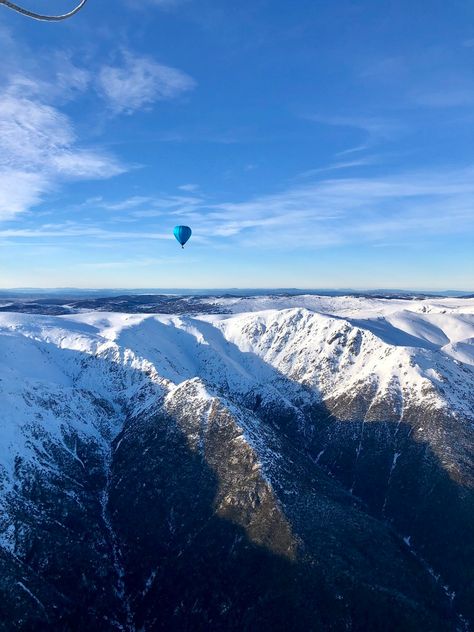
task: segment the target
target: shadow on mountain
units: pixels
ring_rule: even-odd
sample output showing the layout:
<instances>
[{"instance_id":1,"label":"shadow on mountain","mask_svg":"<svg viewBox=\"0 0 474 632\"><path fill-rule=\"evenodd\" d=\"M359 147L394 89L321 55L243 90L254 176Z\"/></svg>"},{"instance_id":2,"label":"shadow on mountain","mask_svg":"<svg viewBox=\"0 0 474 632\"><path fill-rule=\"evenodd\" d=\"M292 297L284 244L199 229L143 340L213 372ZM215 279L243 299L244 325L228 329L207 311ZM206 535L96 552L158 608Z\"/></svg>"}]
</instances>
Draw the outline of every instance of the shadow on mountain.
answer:
<instances>
[{"instance_id":1,"label":"shadow on mountain","mask_svg":"<svg viewBox=\"0 0 474 632\"><path fill-rule=\"evenodd\" d=\"M341 610L317 573L308 572L284 557L252 542L243 528L216 515L216 499L219 483L216 476L200 454L191 451L185 438L171 416L155 416L149 419L134 421L131 428L127 428L114 460L110 510L121 544L127 591L132 596L130 604L136 629L162 630L330 629L333 622L341 619ZM258 497L248 502L247 512L255 511L260 501ZM270 545L277 549L287 547L287 541L275 542ZM273 508L268 507L268 524L274 522ZM280 536L286 541L288 534L280 532ZM235 471L236 478L244 472Z\"/></svg>"},{"instance_id":2,"label":"shadow on mountain","mask_svg":"<svg viewBox=\"0 0 474 632\"><path fill-rule=\"evenodd\" d=\"M368 418L369 399L359 393L359 401L339 402L331 410L320 404L306 408L305 413L308 426L302 433L298 418L288 413L282 418L273 410L259 408L258 414L285 434L293 445L309 454L313 461L327 472L355 497L361 500L367 513L393 527L448 596L454 608L470 621L474 621L474 490L458 471L449 471L441 461L440 442L436 453L428 443L415 437L419 425L433 429L427 434L437 439L448 423L462 424L462 420L452 419L441 411L425 410L421 407L405 413L406 421L394 421L391 403L387 402L385 413L382 406ZM346 419L355 409L362 420ZM447 461L450 456L449 446L445 446ZM335 415L335 408L342 415L343 421ZM462 430L458 439L465 441ZM451 439L456 439L456 432L452 432ZM469 474L469 463L465 467Z\"/></svg>"},{"instance_id":3,"label":"shadow on mountain","mask_svg":"<svg viewBox=\"0 0 474 632\"><path fill-rule=\"evenodd\" d=\"M370 518L322 472L305 472L311 462L290 447L283 451L291 460L296 475L285 473L279 483L297 497L288 504L287 519L296 526L298 551L293 560L271 550L284 550L287 543L271 542L265 547L256 545L241 526L215 515L219 481L201 454L192 451L173 416L158 415L148 419L136 419L124 430L114 459L110 511L120 543L128 602L136 629L153 630L414 630L455 630L454 617L432 578L393 533L381 523ZM271 530L278 506L268 505L265 518ZM242 507L242 511L255 512L259 502L258 497ZM245 474L243 465L234 470L235 486ZM210 447L223 453L222 446Z\"/></svg>"},{"instance_id":4,"label":"shadow on mountain","mask_svg":"<svg viewBox=\"0 0 474 632\"><path fill-rule=\"evenodd\" d=\"M385 319L381 320L370 318L366 319L342 318L356 327L370 331L376 336L387 344L395 346L422 348L434 351L450 341L440 328L431 325L431 334L436 336L441 339L439 344L434 343L424 338L409 333L395 326Z\"/></svg>"},{"instance_id":5,"label":"shadow on mountain","mask_svg":"<svg viewBox=\"0 0 474 632\"><path fill-rule=\"evenodd\" d=\"M215 469L209 466L210 455L192 449L177 413L169 415L160 410L129 419L114 444L110 482L98 465L98 447L79 441L81 466L67 453L51 447L50 461L68 477L29 480L17 489L28 501L19 505L18 530L30 529L29 548L21 563L8 555L0 587L4 597L0 612L4 620L18 622L4 630L28 629L95 630L331 630L376 631L455 630L457 625L450 601L422 562L416 558L391 527L411 538L413 546L460 595L453 603L468 615L472 561L472 502L469 490L453 481L429 447L412 439L412 425L379 419L365 423L341 420L323 406L305 407L305 425L293 407L269 405L255 389L238 402L243 415L261 425L262 434L275 435L279 452L272 478L276 504L267 503L263 513L270 528L280 507L290 526L296 553L293 557L274 552L288 549L287 540L264 546L255 543L242 526L215 514L220 482ZM289 381L256 356L242 352L222 338L223 348L249 370ZM262 501L258 494L242 500L238 510L252 515ZM230 456L218 433L208 448L221 460ZM85 354L63 350L86 368L96 360ZM245 464L231 463L236 484L249 473ZM120 367L113 359L101 359L104 369L116 374ZM107 485L107 519L104 515L100 496ZM144 373L128 368L137 382L149 380ZM276 528L275 538L288 538L286 530ZM216 425L228 423L219 417Z\"/></svg>"}]
</instances>

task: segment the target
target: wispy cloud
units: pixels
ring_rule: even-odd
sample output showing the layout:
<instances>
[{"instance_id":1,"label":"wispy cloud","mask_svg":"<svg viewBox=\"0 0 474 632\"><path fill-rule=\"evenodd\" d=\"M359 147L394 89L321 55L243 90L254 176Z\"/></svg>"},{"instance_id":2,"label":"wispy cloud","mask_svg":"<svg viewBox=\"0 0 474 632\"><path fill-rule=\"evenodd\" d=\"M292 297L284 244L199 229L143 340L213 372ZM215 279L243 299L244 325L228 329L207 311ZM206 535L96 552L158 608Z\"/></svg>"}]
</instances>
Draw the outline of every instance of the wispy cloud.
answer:
<instances>
[{"instance_id":1,"label":"wispy cloud","mask_svg":"<svg viewBox=\"0 0 474 632\"><path fill-rule=\"evenodd\" d=\"M45 51L40 55L27 43L14 36L9 30L0 25L0 46L2 53L2 64L0 68L0 84L2 88L8 85L11 92L16 87L18 94L24 97L40 98L44 101L53 102L58 104L70 101L82 94L90 87L93 77L93 63L88 59L88 55L84 55L88 62L86 67L77 65L73 59L73 54L70 50L53 48ZM43 63L46 56L48 63Z\"/></svg>"},{"instance_id":2,"label":"wispy cloud","mask_svg":"<svg viewBox=\"0 0 474 632\"><path fill-rule=\"evenodd\" d=\"M149 204L153 203L153 198L145 196L133 196L117 202L106 202L100 198L97 200L90 201L97 206L104 209L112 211L130 211L128 210L139 208Z\"/></svg>"},{"instance_id":3,"label":"wispy cloud","mask_svg":"<svg viewBox=\"0 0 474 632\"><path fill-rule=\"evenodd\" d=\"M196 82L188 75L178 69L158 63L150 57L137 56L126 50L123 55L123 62L119 65L103 66L98 75L98 90L114 113L130 114L137 110L149 107L154 103L158 101L172 100L191 90L196 86Z\"/></svg>"},{"instance_id":4,"label":"wispy cloud","mask_svg":"<svg viewBox=\"0 0 474 632\"><path fill-rule=\"evenodd\" d=\"M388 243L423 243L436 236L474 233L474 167L448 171L421 171L384 176L323 178L303 185L295 185L274 194L258 196L243 201L214 203L202 196L171 195L156 197L135 196L122 200L108 202L102 199L91 199L90 206L115 212L118 224L123 216L128 223L127 230L119 229L112 215L108 224L83 218L81 223L67 222L61 225L47 224L30 228L0 230L0 238L45 239L88 237L88 243L172 240L171 228L176 223L186 223L193 227L193 242L219 248L228 246L268 248L281 251L303 248L320 248L342 245L384 246ZM160 216L158 231L150 226L144 231L143 220Z\"/></svg>"},{"instance_id":5,"label":"wispy cloud","mask_svg":"<svg viewBox=\"0 0 474 632\"><path fill-rule=\"evenodd\" d=\"M417 172L385 177L324 179L304 186L293 187L276 194L257 197L244 202L213 205L187 216L199 234L216 236L248 246L253 245L282 249L302 247L320 247L339 244L374 244L394 238L424 241L431 236L447 233L463 234L474 229L474 167L455 171L431 172Z\"/></svg>"},{"instance_id":6,"label":"wispy cloud","mask_svg":"<svg viewBox=\"0 0 474 632\"><path fill-rule=\"evenodd\" d=\"M81 205L82 210L90 208L103 209L116 214L113 217L115 221L131 223L140 219L166 216L169 222L173 222L175 216L188 216L196 212L206 203L203 196L178 194L176 195L146 196L134 196L116 201L108 201L101 198L91 200Z\"/></svg>"},{"instance_id":7,"label":"wispy cloud","mask_svg":"<svg viewBox=\"0 0 474 632\"><path fill-rule=\"evenodd\" d=\"M61 224L55 224L43 225L35 228L5 229L0 229L0 238L29 238L31 239L58 238L62 240L66 238L87 237L92 239L108 241L123 241L135 239L140 240L168 240L173 239L172 235L168 233L152 231L119 231L109 230L93 224L89 224L85 221L80 224L72 222Z\"/></svg>"},{"instance_id":8,"label":"wispy cloud","mask_svg":"<svg viewBox=\"0 0 474 632\"><path fill-rule=\"evenodd\" d=\"M13 76L0 97L0 220L9 219L38 203L46 193L63 181L77 179L97 179L108 178L124 172L126 168L114 156L100 149L81 146L76 136L73 125L69 118L55 107L39 97L40 89L31 78L27 82L29 90L22 91L20 87L26 85L23 77Z\"/></svg>"},{"instance_id":9,"label":"wispy cloud","mask_svg":"<svg viewBox=\"0 0 474 632\"><path fill-rule=\"evenodd\" d=\"M400 129L400 124L395 121L376 117L364 116L325 116L314 115L307 117L310 120L323 124L346 127L351 127L362 130L371 136L390 137Z\"/></svg>"},{"instance_id":10,"label":"wispy cloud","mask_svg":"<svg viewBox=\"0 0 474 632\"><path fill-rule=\"evenodd\" d=\"M377 156L366 156L358 159L335 162L323 167L312 169L310 169L299 174L296 179L302 179L313 178L319 174L334 171L340 171L377 164Z\"/></svg>"},{"instance_id":11,"label":"wispy cloud","mask_svg":"<svg viewBox=\"0 0 474 632\"><path fill-rule=\"evenodd\" d=\"M42 175L11 168L0 167L0 222L11 219L40 202L43 194L47 188L47 183Z\"/></svg>"},{"instance_id":12,"label":"wispy cloud","mask_svg":"<svg viewBox=\"0 0 474 632\"><path fill-rule=\"evenodd\" d=\"M4 62L0 70L0 221L9 220L41 203L53 191L68 181L103 179L122 174L131 168L101 146L92 146L82 140L72 119L65 111L66 104L83 99L105 99L114 114L128 114L141 108L147 109L156 101L173 99L196 86L194 80L179 70L156 62L150 57L144 57L122 49L115 53L120 56L120 64L102 65L99 60L90 59L87 68L80 66L67 50L48 51L48 64L39 63L28 45L20 42L6 29L0 26L0 40ZM140 195L122 209L110 208L117 211L140 207L146 200ZM79 121L82 126L86 119L81 115Z\"/></svg>"},{"instance_id":13,"label":"wispy cloud","mask_svg":"<svg viewBox=\"0 0 474 632\"><path fill-rule=\"evenodd\" d=\"M384 118L369 116L362 116L352 115L348 116L340 115L330 115L326 116L317 114L311 114L304 117L308 120L318 124L346 128L356 130L362 133L362 141L356 145L337 153L338 156L344 156L365 151L382 142L393 140L403 132L403 127L401 123L394 119Z\"/></svg>"}]
</instances>

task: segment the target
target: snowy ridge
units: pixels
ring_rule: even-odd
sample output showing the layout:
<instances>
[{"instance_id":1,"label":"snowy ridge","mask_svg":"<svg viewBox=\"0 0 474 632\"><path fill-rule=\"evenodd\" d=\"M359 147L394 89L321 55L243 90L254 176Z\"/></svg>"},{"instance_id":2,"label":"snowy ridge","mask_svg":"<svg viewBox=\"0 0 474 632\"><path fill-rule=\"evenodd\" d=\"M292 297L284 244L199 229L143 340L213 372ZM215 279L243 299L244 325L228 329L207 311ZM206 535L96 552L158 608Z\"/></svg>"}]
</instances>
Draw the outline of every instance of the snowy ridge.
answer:
<instances>
[{"instance_id":1,"label":"snowy ridge","mask_svg":"<svg viewBox=\"0 0 474 632\"><path fill-rule=\"evenodd\" d=\"M255 384L276 381L275 370L282 376L310 388L322 400L368 383L375 384L380 398L393 389L402 397L421 398L434 407L448 406L459 413L470 416L474 414L473 396L470 383L474 375L474 310L470 313L472 301L461 302L461 306L451 300L451 313L443 302L443 308L414 304L415 309L394 310L391 301L372 300L352 299L341 300L343 315L322 313L299 307L223 316L182 317L102 315L98 320L96 313L86 316L87 322L97 327L97 333L151 362L159 375L174 382L198 376L231 391L245 392ZM381 305L386 306L387 313L380 314ZM333 298L330 303L334 309L337 299Z\"/></svg>"},{"instance_id":2,"label":"snowy ridge","mask_svg":"<svg viewBox=\"0 0 474 632\"><path fill-rule=\"evenodd\" d=\"M225 333L226 338L244 351L255 353L284 375L308 387L323 400L369 384L375 387L375 398L382 398L394 390L401 399L422 399L427 406L438 407L447 406L460 413L472 416L474 412L474 403L471 386L474 375L473 365L469 361L474 350L474 339L468 335L474 333L474 316L467 322L461 317L454 324L447 319L452 339L448 337L439 326L410 313L397 313L388 318L364 319L341 318L315 313L305 309L296 309L253 314L219 321L218 325ZM461 361L458 351L461 347L468 361ZM462 337L460 342L453 334L452 330Z\"/></svg>"},{"instance_id":3,"label":"snowy ridge","mask_svg":"<svg viewBox=\"0 0 474 632\"><path fill-rule=\"evenodd\" d=\"M471 445L474 416L474 315L470 301L431 302L333 298L273 299L246 299L234 304L231 314L179 315L150 315L92 312L63 316L0 314L0 556L10 556L12 582L44 618L41 605L60 597L14 566L33 556L36 566L55 575L54 552L60 543L79 569L86 558L90 582L68 586L74 595L80 587L79 603L88 603L100 584L108 597L95 606L109 613L115 629L133 629L141 600L158 594L164 579L156 546L163 537L174 556L172 568L208 535L213 543L212 529L237 530L223 559L232 559L234 549L247 542L293 564L303 550L312 559L325 558L328 544L335 547L328 559L331 570L343 541L349 547L351 568L343 576L367 572L375 586L391 575L373 576L377 566L360 557L361 543L351 542L368 529L384 537L381 552L390 549L389 564L401 564L403 542L392 530L410 539L415 550L457 594L447 607L469 612L469 590L463 588L470 566L468 557L453 568L460 533L467 532L473 469ZM129 570L135 568L135 547L157 529L161 535L138 560L140 575L133 589ZM449 506L450 521L439 520L439 506ZM130 505L142 512L141 522L128 514ZM85 540L75 525L81 524L94 536ZM173 513L184 499L180 519ZM340 541L330 535L337 523ZM147 516L156 509L152 527Z\"/></svg>"},{"instance_id":4,"label":"snowy ridge","mask_svg":"<svg viewBox=\"0 0 474 632\"><path fill-rule=\"evenodd\" d=\"M305 306L221 316L155 316L91 313L65 317L46 317L12 314L0 314L0 383L2 395L0 466L4 476L13 472L16 454L27 454L39 464L40 459L28 440L34 425L65 447L64 430L70 423L78 433L96 442L109 441L119 430L125 410L143 411L184 381L199 377L220 395L243 397L256 390L265 401L284 399L289 407L316 400L324 401L369 387L375 404L389 395L398 415L411 401L430 409L446 408L470 420L474 419L474 300L441 299L434 302L312 297L242 299L234 305L234 310L268 304L301 303ZM106 412L99 403L105 399L111 408Z\"/></svg>"}]
</instances>

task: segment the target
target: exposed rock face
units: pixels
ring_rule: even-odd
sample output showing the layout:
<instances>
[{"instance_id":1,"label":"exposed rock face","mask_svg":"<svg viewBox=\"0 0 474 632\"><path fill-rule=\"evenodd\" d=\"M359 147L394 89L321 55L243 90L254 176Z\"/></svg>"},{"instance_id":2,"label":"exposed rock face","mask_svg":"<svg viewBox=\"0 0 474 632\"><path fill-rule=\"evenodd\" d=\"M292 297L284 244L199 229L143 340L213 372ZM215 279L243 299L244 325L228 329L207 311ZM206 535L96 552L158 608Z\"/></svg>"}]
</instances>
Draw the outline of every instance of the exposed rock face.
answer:
<instances>
[{"instance_id":1,"label":"exposed rock face","mask_svg":"<svg viewBox=\"0 0 474 632\"><path fill-rule=\"evenodd\" d=\"M369 329L349 320L300 308L226 317L156 317L92 314L66 318L8 315L0 316L0 387L3 415L0 420L0 629L9 630L407 630L467 630L474 619L472 570L474 566L472 438L474 372L469 361L457 359L466 339L412 346L388 343L380 322Z\"/></svg>"}]
</instances>

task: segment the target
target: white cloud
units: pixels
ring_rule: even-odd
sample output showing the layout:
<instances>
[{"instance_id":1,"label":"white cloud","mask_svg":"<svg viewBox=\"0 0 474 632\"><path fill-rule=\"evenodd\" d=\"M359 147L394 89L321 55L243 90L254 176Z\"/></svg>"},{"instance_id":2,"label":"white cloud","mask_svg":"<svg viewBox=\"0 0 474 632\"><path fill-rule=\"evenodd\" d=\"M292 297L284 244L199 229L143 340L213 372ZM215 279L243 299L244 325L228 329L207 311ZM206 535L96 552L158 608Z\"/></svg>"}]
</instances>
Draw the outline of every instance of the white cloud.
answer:
<instances>
[{"instance_id":1,"label":"white cloud","mask_svg":"<svg viewBox=\"0 0 474 632\"><path fill-rule=\"evenodd\" d=\"M88 89L92 80L92 72L88 69L92 66L87 54L82 56L82 61L87 61L87 69L83 66L78 66L72 61L73 53L65 49L55 49L44 50L38 56L38 51L0 25L0 48L2 52L2 63L0 67L0 83L4 84L12 92L16 91L18 96L29 97L39 97L43 100L50 101L54 99L56 103L63 103L71 100Z\"/></svg>"},{"instance_id":2,"label":"white cloud","mask_svg":"<svg viewBox=\"0 0 474 632\"><path fill-rule=\"evenodd\" d=\"M365 135L365 140L354 147L338 152L337 156L343 156L364 151L381 141L391 140L400 135L404 129L400 122L392 119L367 116L341 116L333 115L329 116L317 115L309 115L304 118L319 124L347 128L352 128L361 132Z\"/></svg>"},{"instance_id":3,"label":"white cloud","mask_svg":"<svg viewBox=\"0 0 474 632\"><path fill-rule=\"evenodd\" d=\"M45 182L43 177L39 174L12 169L2 169L0 166L0 221L12 219L18 214L40 202L41 197L45 190Z\"/></svg>"},{"instance_id":4,"label":"white cloud","mask_svg":"<svg viewBox=\"0 0 474 632\"><path fill-rule=\"evenodd\" d=\"M86 146L77 137L72 120L61 110L61 106L90 92L94 94L97 87L115 113L128 113L141 107L146 107L155 101L175 98L195 85L192 79L178 70L155 62L151 59L124 52L122 65L98 68L89 54L89 69L76 65L67 50L49 52L47 65L38 59L30 48L16 39L0 25L0 40L4 62L0 68L0 221L10 219L42 202L46 195L64 182L81 179L104 179L126 172L126 167L112 154L99 147Z\"/></svg>"},{"instance_id":5,"label":"white cloud","mask_svg":"<svg viewBox=\"0 0 474 632\"><path fill-rule=\"evenodd\" d=\"M111 202L101 199L97 200L93 200L88 204L82 205L85 207L93 205L108 211L117 212L126 211L125 216L128 222L134 218L154 217L165 215L177 215L188 214L197 210L202 207L204 200L202 197L181 194L158 197L146 196L134 196L118 201Z\"/></svg>"},{"instance_id":6,"label":"white cloud","mask_svg":"<svg viewBox=\"0 0 474 632\"><path fill-rule=\"evenodd\" d=\"M363 130L368 134L372 136L382 137L386 138L390 137L400 129L400 124L392 120L377 118L378 117L350 116L323 116L313 115L306 118L318 123L335 126L350 127Z\"/></svg>"},{"instance_id":7,"label":"white cloud","mask_svg":"<svg viewBox=\"0 0 474 632\"><path fill-rule=\"evenodd\" d=\"M99 201L98 206L107 210L114 211L126 211L148 205L153 202L153 198L144 196L133 196L119 202L109 203L110 202Z\"/></svg>"},{"instance_id":8,"label":"white cloud","mask_svg":"<svg viewBox=\"0 0 474 632\"><path fill-rule=\"evenodd\" d=\"M130 114L137 110L148 107L158 101L171 100L194 88L196 84L191 77L179 70L156 62L152 58L136 56L126 51L123 64L114 66L105 66L100 70L98 80L99 92L108 103L113 112L117 114L121 113Z\"/></svg>"},{"instance_id":9,"label":"white cloud","mask_svg":"<svg viewBox=\"0 0 474 632\"><path fill-rule=\"evenodd\" d=\"M142 231L120 231L108 230L94 224L87 223L87 220L80 223L74 222L66 222L62 224L46 224L38 227L30 228L16 228L0 229L0 238L27 238L32 239L57 238L63 240L66 238L87 237L94 239L108 241L129 241L134 239L141 240L172 240L173 236L169 233L160 232Z\"/></svg>"},{"instance_id":10,"label":"white cloud","mask_svg":"<svg viewBox=\"0 0 474 632\"><path fill-rule=\"evenodd\" d=\"M17 96L9 91L0 98L0 164L18 165L36 167L49 162L53 156L74 142L74 136L68 119L56 109L37 100Z\"/></svg>"},{"instance_id":11,"label":"white cloud","mask_svg":"<svg viewBox=\"0 0 474 632\"><path fill-rule=\"evenodd\" d=\"M334 171L346 170L358 167L363 167L377 163L377 156L366 156L366 157L358 159L336 162L323 167L308 170L298 175L295 179L305 179L313 177L319 174Z\"/></svg>"},{"instance_id":12,"label":"white cloud","mask_svg":"<svg viewBox=\"0 0 474 632\"><path fill-rule=\"evenodd\" d=\"M455 171L415 172L393 176L366 178L342 178L326 179L303 186L296 186L276 194L257 197L243 202L219 204L192 211L184 215L183 221L188 221L198 235L224 237L242 245L253 245L283 249L287 248L312 247L353 243L377 244L388 239L415 240L423 241L433 235L452 234L463 234L474 231L474 167Z\"/></svg>"},{"instance_id":13,"label":"white cloud","mask_svg":"<svg viewBox=\"0 0 474 632\"><path fill-rule=\"evenodd\" d=\"M78 148L67 149L65 147L63 151L59 152L51 158L51 163L57 170L58 174L74 179L103 179L119 175L126 170L114 157L100 151L88 150Z\"/></svg>"},{"instance_id":14,"label":"white cloud","mask_svg":"<svg viewBox=\"0 0 474 632\"><path fill-rule=\"evenodd\" d=\"M74 179L98 179L107 178L122 173L125 169L116 158L99 149L84 148L78 143L71 120L56 108L45 102L37 95L41 92L40 84L36 85L34 81L20 76L14 76L0 98L0 220L9 219L39 203L44 195L62 181ZM19 86L27 86L28 90L23 91L29 96L21 96Z\"/></svg>"},{"instance_id":15,"label":"white cloud","mask_svg":"<svg viewBox=\"0 0 474 632\"><path fill-rule=\"evenodd\" d=\"M162 216L166 225L172 226L173 222L189 224L193 229L194 240L222 247L228 244L264 247L282 250L302 247L307 248L352 244L382 245L396 240L400 243L422 242L437 234L467 234L474 231L474 167L456 170L414 172L388 176L341 178L326 178L303 185L297 185L277 193L255 197L245 201L235 202L211 203L202 196L173 195L154 198L137 196L115 202L91 201L98 206L113 211L126 211L127 222L136 221L140 226L139 232L107 230L87 226L62 228L61 233L74 234L78 231L89 231L90 236L99 240L142 238L147 239L169 238L169 233L143 232L142 219ZM49 229L44 228L37 236L52 236ZM4 237L15 236L11 234L0 235Z\"/></svg>"},{"instance_id":16,"label":"white cloud","mask_svg":"<svg viewBox=\"0 0 474 632\"><path fill-rule=\"evenodd\" d=\"M189 224L193 229L193 241L220 248L229 245L276 249L282 252L289 249L332 247L347 244L377 246L423 243L434 236L474 234L474 167L449 171L415 172L386 176L350 178L327 178L304 185L294 186L275 194L256 197L245 201L211 204L204 197L170 196L157 198L137 196L109 203L103 200L91 200L90 204L113 211L126 211L125 215L132 223L135 218L137 230L123 230L114 226L108 227L84 219L79 223L69 222L62 225L46 224L40 227L0 230L0 238L60 239L84 236L97 243L161 240L173 240L171 229L156 231L143 225L143 217L164 216L159 228L170 227L177 223ZM35 182L23 187L33 195ZM26 203L21 197L17 203L21 206Z\"/></svg>"}]
</instances>

